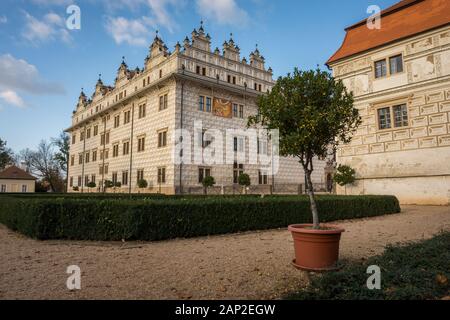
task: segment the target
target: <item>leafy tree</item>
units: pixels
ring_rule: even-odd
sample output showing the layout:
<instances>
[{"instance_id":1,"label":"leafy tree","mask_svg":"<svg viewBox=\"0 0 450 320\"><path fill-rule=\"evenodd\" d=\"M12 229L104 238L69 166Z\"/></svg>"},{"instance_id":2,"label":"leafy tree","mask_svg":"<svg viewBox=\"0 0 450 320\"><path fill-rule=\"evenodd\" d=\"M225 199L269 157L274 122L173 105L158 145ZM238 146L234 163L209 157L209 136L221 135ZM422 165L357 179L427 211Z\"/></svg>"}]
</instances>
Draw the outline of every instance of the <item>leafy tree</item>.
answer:
<instances>
[{"instance_id":1,"label":"leafy tree","mask_svg":"<svg viewBox=\"0 0 450 320\"><path fill-rule=\"evenodd\" d=\"M239 175L238 180L239 186L240 184L243 188L244 194L246 194L246 191L247 187L251 185L251 180L249 175L244 173L243 173Z\"/></svg>"},{"instance_id":2,"label":"leafy tree","mask_svg":"<svg viewBox=\"0 0 450 320\"><path fill-rule=\"evenodd\" d=\"M138 182L138 188L143 189L147 188L148 186L148 182L144 179L140 179Z\"/></svg>"},{"instance_id":3,"label":"leafy tree","mask_svg":"<svg viewBox=\"0 0 450 320\"><path fill-rule=\"evenodd\" d=\"M351 141L351 137L361 122L358 110L353 107L353 95L347 91L341 80L337 81L327 72L318 69L303 72L296 68L293 73L279 79L271 91L259 98L258 102L259 112L258 116L250 117L248 122L249 126L258 124L268 129L278 129L280 138L280 155L297 157L305 173L313 218L314 229L320 229L319 217L311 176L314 169L313 161L314 157L327 157L330 149L334 152L338 143L347 143Z\"/></svg>"},{"instance_id":4,"label":"leafy tree","mask_svg":"<svg viewBox=\"0 0 450 320\"><path fill-rule=\"evenodd\" d=\"M356 180L356 172L354 169L347 165L342 165L340 164L337 168L337 170L333 180L341 186L345 187L345 193L347 193L346 188L347 184L353 184Z\"/></svg>"},{"instance_id":5,"label":"leafy tree","mask_svg":"<svg viewBox=\"0 0 450 320\"><path fill-rule=\"evenodd\" d=\"M64 176L62 176L58 161L55 159L55 155L52 144L44 140L42 140L38 146L37 150L35 151L28 149L21 151L19 158L26 164L32 174L40 177L42 181L48 183L52 192L63 192L65 188Z\"/></svg>"},{"instance_id":6,"label":"leafy tree","mask_svg":"<svg viewBox=\"0 0 450 320\"><path fill-rule=\"evenodd\" d=\"M105 180L104 183L104 188L105 192L107 190L105 189L112 188L114 187L114 183L113 182L109 180Z\"/></svg>"},{"instance_id":7,"label":"leafy tree","mask_svg":"<svg viewBox=\"0 0 450 320\"><path fill-rule=\"evenodd\" d=\"M54 155L54 159L56 160L62 173L63 171L65 175L65 183L67 187L67 184L68 174L69 162L70 140L70 139L69 135L67 133L63 132L58 136L60 137L54 138L52 140L52 144L57 147L57 151ZM67 190L66 186L65 190Z\"/></svg>"},{"instance_id":8,"label":"leafy tree","mask_svg":"<svg viewBox=\"0 0 450 320\"><path fill-rule=\"evenodd\" d=\"M3 170L6 166L14 163L14 156L12 150L6 147L7 142L2 140L0 137L0 170Z\"/></svg>"},{"instance_id":9,"label":"leafy tree","mask_svg":"<svg viewBox=\"0 0 450 320\"><path fill-rule=\"evenodd\" d=\"M210 176L208 176L203 179L202 184L204 188L204 193L206 196L208 188L213 187L216 183L214 177Z\"/></svg>"}]
</instances>

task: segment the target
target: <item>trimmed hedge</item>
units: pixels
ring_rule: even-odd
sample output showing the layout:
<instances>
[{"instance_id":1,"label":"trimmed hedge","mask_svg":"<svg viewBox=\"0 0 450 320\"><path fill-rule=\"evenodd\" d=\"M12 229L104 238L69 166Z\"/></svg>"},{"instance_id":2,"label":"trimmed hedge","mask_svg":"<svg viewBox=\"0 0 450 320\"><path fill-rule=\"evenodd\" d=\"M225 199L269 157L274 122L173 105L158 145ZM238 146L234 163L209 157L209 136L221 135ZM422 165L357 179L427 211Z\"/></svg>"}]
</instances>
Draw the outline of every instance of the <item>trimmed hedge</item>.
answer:
<instances>
[{"instance_id":1,"label":"trimmed hedge","mask_svg":"<svg viewBox=\"0 0 450 320\"><path fill-rule=\"evenodd\" d=\"M321 275L319 274L313 275L309 287L285 298L295 300L403 300L408 299L415 300L440 299L450 294L450 270L449 266L450 258L450 232L445 232L429 240L398 247L390 245L382 255L370 258L362 264L353 263L339 271ZM371 275L366 273L367 267L375 264L381 268L381 290L369 290L366 285L367 278Z\"/></svg>"},{"instance_id":2,"label":"trimmed hedge","mask_svg":"<svg viewBox=\"0 0 450 320\"><path fill-rule=\"evenodd\" d=\"M43 240L50 239L101 240L142 240L146 241L193 237L286 227L294 223L311 223L310 203L306 196L273 196L262 198L253 196L235 197L148 197L139 195L132 199L111 195L98 197L94 196L42 196L20 196L0 197L0 221L11 229L31 237ZM318 196L317 201L321 222L376 216L400 212L399 201L393 196Z\"/></svg>"}]
</instances>

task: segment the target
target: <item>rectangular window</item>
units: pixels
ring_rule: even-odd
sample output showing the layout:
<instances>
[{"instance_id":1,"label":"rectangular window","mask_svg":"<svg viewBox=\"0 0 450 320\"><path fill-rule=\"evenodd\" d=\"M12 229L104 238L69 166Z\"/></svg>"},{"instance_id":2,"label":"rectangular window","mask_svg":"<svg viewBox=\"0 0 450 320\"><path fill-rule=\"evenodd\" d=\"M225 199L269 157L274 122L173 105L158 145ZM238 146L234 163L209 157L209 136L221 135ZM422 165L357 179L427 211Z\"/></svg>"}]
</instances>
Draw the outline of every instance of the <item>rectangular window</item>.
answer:
<instances>
[{"instance_id":1,"label":"rectangular window","mask_svg":"<svg viewBox=\"0 0 450 320\"><path fill-rule=\"evenodd\" d=\"M80 135L80 141L84 141L85 133L86 132L81 132Z\"/></svg>"},{"instance_id":2,"label":"rectangular window","mask_svg":"<svg viewBox=\"0 0 450 320\"><path fill-rule=\"evenodd\" d=\"M70 187L73 187L73 177L70 177L69 184Z\"/></svg>"},{"instance_id":3,"label":"rectangular window","mask_svg":"<svg viewBox=\"0 0 450 320\"><path fill-rule=\"evenodd\" d=\"M264 155L268 155L268 142L263 140L260 140L258 137L257 142L257 153L260 154Z\"/></svg>"},{"instance_id":4,"label":"rectangular window","mask_svg":"<svg viewBox=\"0 0 450 320\"><path fill-rule=\"evenodd\" d=\"M212 99L210 97L206 97L206 112L211 112L212 110Z\"/></svg>"},{"instance_id":5,"label":"rectangular window","mask_svg":"<svg viewBox=\"0 0 450 320\"><path fill-rule=\"evenodd\" d=\"M1 191L0 192L2 193L6 193L6 185L3 185L2 183L1 187Z\"/></svg>"},{"instance_id":6,"label":"rectangular window","mask_svg":"<svg viewBox=\"0 0 450 320\"><path fill-rule=\"evenodd\" d=\"M200 74L201 67L200 66L196 66L196 74Z\"/></svg>"},{"instance_id":7,"label":"rectangular window","mask_svg":"<svg viewBox=\"0 0 450 320\"><path fill-rule=\"evenodd\" d=\"M240 137L235 137L234 140L234 151L237 152L244 152L244 146L245 142L244 138Z\"/></svg>"},{"instance_id":8,"label":"rectangular window","mask_svg":"<svg viewBox=\"0 0 450 320\"><path fill-rule=\"evenodd\" d=\"M244 107L243 105L239 105L239 118L243 119L244 117Z\"/></svg>"},{"instance_id":9,"label":"rectangular window","mask_svg":"<svg viewBox=\"0 0 450 320\"><path fill-rule=\"evenodd\" d=\"M239 115L238 110L238 106L237 104L233 104L233 117L237 118Z\"/></svg>"},{"instance_id":10,"label":"rectangular window","mask_svg":"<svg viewBox=\"0 0 450 320\"><path fill-rule=\"evenodd\" d=\"M123 143L123 155L128 155L130 150L129 151L130 143L131 142L127 141Z\"/></svg>"},{"instance_id":11,"label":"rectangular window","mask_svg":"<svg viewBox=\"0 0 450 320\"><path fill-rule=\"evenodd\" d=\"M101 146L105 145L105 134L101 134L100 141L101 139L100 145L103 145Z\"/></svg>"},{"instance_id":12,"label":"rectangular window","mask_svg":"<svg viewBox=\"0 0 450 320\"><path fill-rule=\"evenodd\" d=\"M74 166L75 160L75 156L71 156L71 166Z\"/></svg>"},{"instance_id":13,"label":"rectangular window","mask_svg":"<svg viewBox=\"0 0 450 320\"><path fill-rule=\"evenodd\" d=\"M85 157L85 163L89 163L90 161L90 153L88 152L86 152Z\"/></svg>"},{"instance_id":14,"label":"rectangular window","mask_svg":"<svg viewBox=\"0 0 450 320\"><path fill-rule=\"evenodd\" d=\"M96 183L96 175L92 174L94 175L91 175L91 182Z\"/></svg>"},{"instance_id":15,"label":"rectangular window","mask_svg":"<svg viewBox=\"0 0 450 320\"><path fill-rule=\"evenodd\" d=\"M201 112L205 111L205 97L203 96L199 96L199 111L203 111Z\"/></svg>"},{"instance_id":16,"label":"rectangular window","mask_svg":"<svg viewBox=\"0 0 450 320\"><path fill-rule=\"evenodd\" d=\"M76 142L76 134L73 134L72 137L72 144L75 144Z\"/></svg>"},{"instance_id":17,"label":"rectangular window","mask_svg":"<svg viewBox=\"0 0 450 320\"><path fill-rule=\"evenodd\" d=\"M202 69L202 75L205 76L206 76L206 69L204 66Z\"/></svg>"},{"instance_id":18,"label":"rectangular window","mask_svg":"<svg viewBox=\"0 0 450 320\"><path fill-rule=\"evenodd\" d=\"M115 173L112 173L112 181L114 185L118 182L118 176L117 172L113 172Z\"/></svg>"},{"instance_id":19,"label":"rectangular window","mask_svg":"<svg viewBox=\"0 0 450 320\"><path fill-rule=\"evenodd\" d=\"M118 128L120 124L120 115L116 115L114 118L114 128Z\"/></svg>"},{"instance_id":20,"label":"rectangular window","mask_svg":"<svg viewBox=\"0 0 450 320\"><path fill-rule=\"evenodd\" d=\"M168 94L166 94L161 96L160 95L159 107L159 111L166 110L168 107Z\"/></svg>"},{"instance_id":21,"label":"rectangular window","mask_svg":"<svg viewBox=\"0 0 450 320\"><path fill-rule=\"evenodd\" d=\"M119 146L120 145L116 144L114 145L113 146L113 158L118 157L119 153Z\"/></svg>"},{"instance_id":22,"label":"rectangular window","mask_svg":"<svg viewBox=\"0 0 450 320\"><path fill-rule=\"evenodd\" d=\"M124 186L128 185L128 171L123 171L122 174L122 185L126 185Z\"/></svg>"},{"instance_id":23,"label":"rectangular window","mask_svg":"<svg viewBox=\"0 0 450 320\"><path fill-rule=\"evenodd\" d=\"M146 104L143 104L139 106L139 119L141 119L145 117L146 115Z\"/></svg>"},{"instance_id":24,"label":"rectangular window","mask_svg":"<svg viewBox=\"0 0 450 320\"><path fill-rule=\"evenodd\" d=\"M108 132L107 131L105 136L106 144L109 144L110 140L110 133Z\"/></svg>"},{"instance_id":25,"label":"rectangular window","mask_svg":"<svg viewBox=\"0 0 450 320\"><path fill-rule=\"evenodd\" d=\"M234 162L233 171L233 183L235 184L239 183L239 176L244 173L244 166L243 164L239 164L236 162Z\"/></svg>"},{"instance_id":26,"label":"rectangular window","mask_svg":"<svg viewBox=\"0 0 450 320\"><path fill-rule=\"evenodd\" d=\"M27 185L22 185L22 193L26 193L27 191Z\"/></svg>"},{"instance_id":27,"label":"rectangular window","mask_svg":"<svg viewBox=\"0 0 450 320\"><path fill-rule=\"evenodd\" d=\"M97 125L95 126L94 127L94 134L92 135L97 136L98 134L98 125Z\"/></svg>"},{"instance_id":28,"label":"rectangular window","mask_svg":"<svg viewBox=\"0 0 450 320\"><path fill-rule=\"evenodd\" d=\"M139 169L141 170L137 170L137 180L138 182L142 180L144 180L144 169Z\"/></svg>"},{"instance_id":29,"label":"rectangular window","mask_svg":"<svg viewBox=\"0 0 450 320\"><path fill-rule=\"evenodd\" d=\"M140 137L142 138L138 138L138 152L141 152L145 150L145 137Z\"/></svg>"},{"instance_id":30,"label":"rectangular window","mask_svg":"<svg viewBox=\"0 0 450 320\"><path fill-rule=\"evenodd\" d=\"M77 186L81 187L82 183L82 177L80 176L78 176L78 182Z\"/></svg>"},{"instance_id":31,"label":"rectangular window","mask_svg":"<svg viewBox=\"0 0 450 320\"><path fill-rule=\"evenodd\" d=\"M198 182L201 183L203 182L204 178L211 176L211 168L199 168L199 177Z\"/></svg>"},{"instance_id":32,"label":"rectangular window","mask_svg":"<svg viewBox=\"0 0 450 320\"><path fill-rule=\"evenodd\" d=\"M232 82L235 86L236 82L236 78L234 75L232 78Z\"/></svg>"},{"instance_id":33,"label":"rectangular window","mask_svg":"<svg viewBox=\"0 0 450 320\"><path fill-rule=\"evenodd\" d=\"M390 75L403 72L403 60L402 55L398 55L389 58L390 70Z\"/></svg>"},{"instance_id":34,"label":"rectangular window","mask_svg":"<svg viewBox=\"0 0 450 320\"><path fill-rule=\"evenodd\" d=\"M88 140L91 136L91 128L88 128L87 131L87 138Z\"/></svg>"},{"instance_id":35,"label":"rectangular window","mask_svg":"<svg viewBox=\"0 0 450 320\"><path fill-rule=\"evenodd\" d=\"M393 107L394 121L394 126L397 127L401 127L408 126L408 114L407 105L405 104L401 105L398 105Z\"/></svg>"},{"instance_id":36,"label":"rectangular window","mask_svg":"<svg viewBox=\"0 0 450 320\"><path fill-rule=\"evenodd\" d=\"M92 152L92 162L96 162L97 160L97 151L96 150Z\"/></svg>"},{"instance_id":37,"label":"rectangular window","mask_svg":"<svg viewBox=\"0 0 450 320\"><path fill-rule=\"evenodd\" d=\"M89 183L89 177L90 176L86 175L84 181L84 186L87 187Z\"/></svg>"},{"instance_id":38,"label":"rectangular window","mask_svg":"<svg viewBox=\"0 0 450 320\"><path fill-rule=\"evenodd\" d=\"M262 185L267 185L268 183L268 177L267 173L263 172L260 169L259 174L259 184Z\"/></svg>"},{"instance_id":39,"label":"rectangular window","mask_svg":"<svg viewBox=\"0 0 450 320\"><path fill-rule=\"evenodd\" d=\"M158 133L158 148L166 147L167 145L167 131L162 131Z\"/></svg>"},{"instance_id":40,"label":"rectangular window","mask_svg":"<svg viewBox=\"0 0 450 320\"><path fill-rule=\"evenodd\" d=\"M131 116L131 111L129 110L127 111L125 111L124 114L124 124L128 124L130 122Z\"/></svg>"},{"instance_id":41,"label":"rectangular window","mask_svg":"<svg viewBox=\"0 0 450 320\"><path fill-rule=\"evenodd\" d=\"M379 125L379 129L387 129L391 128L391 119L390 108L388 107L386 108L384 108L378 109L378 115Z\"/></svg>"},{"instance_id":42,"label":"rectangular window","mask_svg":"<svg viewBox=\"0 0 450 320\"><path fill-rule=\"evenodd\" d=\"M386 76L387 72L386 67L386 61L384 58L383 60L377 61L375 63L375 76L376 78L380 78Z\"/></svg>"},{"instance_id":43,"label":"rectangular window","mask_svg":"<svg viewBox=\"0 0 450 320\"><path fill-rule=\"evenodd\" d=\"M158 184L162 184L166 183L166 168L164 167L160 167L162 168L158 168L158 180L157 178Z\"/></svg>"},{"instance_id":44,"label":"rectangular window","mask_svg":"<svg viewBox=\"0 0 450 320\"><path fill-rule=\"evenodd\" d=\"M81 154L79 154L79 165L83 164L83 155Z\"/></svg>"}]
</instances>

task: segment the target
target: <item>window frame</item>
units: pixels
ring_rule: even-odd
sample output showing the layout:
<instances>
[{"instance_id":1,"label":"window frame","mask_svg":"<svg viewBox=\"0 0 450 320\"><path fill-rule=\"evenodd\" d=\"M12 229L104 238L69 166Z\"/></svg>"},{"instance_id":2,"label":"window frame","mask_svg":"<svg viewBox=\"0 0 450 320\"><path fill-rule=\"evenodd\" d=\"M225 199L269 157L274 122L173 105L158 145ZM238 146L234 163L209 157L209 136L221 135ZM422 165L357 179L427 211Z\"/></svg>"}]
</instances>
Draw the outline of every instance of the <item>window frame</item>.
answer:
<instances>
[{"instance_id":1,"label":"window frame","mask_svg":"<svg viewBox=\"0 0 450 320\"><path fill-rule=\"evenodd\" d=\"M377 131L382 131L397 130L411 127L410 119L411 119L410 115L407 101L397 100L399 101L394 101L389 103L381 104L377 107L375 111L377 124ZM406 109L406 120L402 119L402 123L407 123L406 125L396 126L395 115L394 108L404 106ZM386 128L381 128L379 112L384 109L388 109L389 111L390 122L389 123L390 127Z\"/></svg>"}]
</instances>

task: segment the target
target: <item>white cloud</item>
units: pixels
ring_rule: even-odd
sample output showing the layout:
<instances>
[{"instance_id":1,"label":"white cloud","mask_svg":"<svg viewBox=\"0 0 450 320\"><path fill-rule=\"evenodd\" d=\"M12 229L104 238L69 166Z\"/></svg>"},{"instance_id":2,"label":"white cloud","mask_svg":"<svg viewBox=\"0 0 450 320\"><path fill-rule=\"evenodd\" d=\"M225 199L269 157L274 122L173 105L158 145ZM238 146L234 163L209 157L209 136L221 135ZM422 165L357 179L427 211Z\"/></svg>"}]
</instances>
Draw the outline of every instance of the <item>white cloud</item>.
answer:
<instances>
[{"instance_id":1,"label":"white cloud","mask_svg":"<svg viewBox=\"0 0 450 320\"><path fill-rule=\"evenodd\" d=\"M50 83L44 80L40 75L37 68L26 61L22 59L17 59L9 54L0 55L0 97L7 103L15 106L22 107L26 105L20 95L20 93L35 95L43 95L64 94L65 92L64 88L59 84L55 83Z\"/></svg>"},{"instance_id":2,"label":"white cloud","mask_svg":"<svg viewBox=\"0 0 450 320\"><path fill-rule=\"evenodd\" d=\"M145 46L149 44L150 37L154 30L164 28L172 33L178 26L173 17L173 13L176 12L185 5L185 0L119 0L113 1L104 0L105 7L112 11L125 8L141 12L147 8L150 15L133 19L128 19L122 16L116 17L108 17L105 25L106 29L112 36L117 44L126 43L130 45Z\"/></svg>"},{"instance_id":3,"label":"white cloud","mask_svg":"<svg viewBox=\"0 0 450 320\"><path fill-rule=\"evenodd\" d=\"M196 0L198 13L202 15L211 20L220 24L238 24L240 25L248 23L248 15L246 11L238 6L235 0Z\"/></svg>"},{"instance_id":4,"label":"white cloud","mask_svg":"<svg viewBox=\"0 0 450 320\"><path fill-rule=\"evenodd\" d=\"M10 90L6 90L4 91L0 91L0 99L2 99L8 104L21 108L25 106L25 104L23 100L15 91Z\"/></svg>"},{"instance_id":5,"label":"white cloud","mask_svg":"<svg viewBox=\"0 0 450 320\"><path fill-rule=\"evenodd\" d=\"M0 16L0 24L6 24L8 21L7 17L5 15L1 15L3 16Z\"/></svg>"},{"instance_id":6,"label":"white cloud","mask_svg":"<svg viewBox=\"0 0 450 320\"><path fill-rule=\"evenodd\" d=\"M48 13L40 20L29 14L30 13L25 12L25 21L26 19L25 27L22 33L23 38L27 40L36 45L45 42L53 40L60 40L67 43L69 43L73 40L65 27L64 19L60 16L54 13Z\"/></svg>"},{"instance_id":7,"label":"white cloud","mask_svg":"<svg viewBox=\"0 0 450 320\"><path fill-rule=\"evenodd\" d=\"M31 0L32 3L39 5L48 6L52 6L56 5L57 6L64 5L68 5L74 3L74 0Z\"/></svg>"},{"instance_id":8,"label":"white cloud","mask_svg":"<svg viewBox=\"0 0 450 320\"><path fill-rule=\"evenodd\" d=\"M148 45L149 39L151 33L148 27L150 20L144 17L139 19L132 20L134 19L129 20L123 17L119 17L115 18L108 18L106 24L106 30L110 33L117 44L121 44L126 43L130 45L139 46L144 46Z\"/></svg>"}]
</instances>

